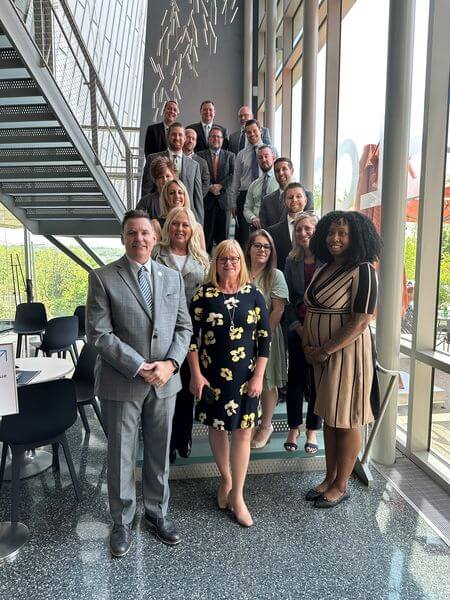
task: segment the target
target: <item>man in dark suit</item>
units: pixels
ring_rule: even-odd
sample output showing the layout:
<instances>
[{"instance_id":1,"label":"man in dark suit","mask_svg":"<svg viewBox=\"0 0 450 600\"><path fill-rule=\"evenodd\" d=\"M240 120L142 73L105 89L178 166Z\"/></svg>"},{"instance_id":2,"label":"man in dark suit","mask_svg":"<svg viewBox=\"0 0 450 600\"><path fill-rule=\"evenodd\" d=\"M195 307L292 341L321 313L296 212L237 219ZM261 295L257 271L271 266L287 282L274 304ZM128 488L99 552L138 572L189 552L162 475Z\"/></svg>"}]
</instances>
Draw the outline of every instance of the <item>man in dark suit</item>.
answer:
<instances>
[{"instance_id":1,"label":"man in dark suit","mask_svg":"<svg viewBox=\"0 0 450 600\"><path fill-rule=\"evenodd\" d=\"M228 148L228 134L226 128L214 122L215 114L215 106L213 100L204 100L201 104L200 109L201 121L188 126L189 129L193 129L197 134L197 153L204 150L209 149L209 133L213 125L220 128L222 132L224 140L223 145L224 150Z\"/></svg>"},{"instance_id":2,"label":"man in dark suit","mask_svg":"<svg viewBox=\"0 0 450 600\"><path fill-rule=\"evenodd\" d=\"M197 134L194 129L187 128L185 131L186 135L186 139L183 148L183 153L188 157L195 161L199 164L201 176L203 198L208 193L210 182L210 175L208 165L204 159L194 152L196 147L197 139Z\"/></svg>"},{"instance_id":3,"label":"man in dark suit","mask_svg":"<svg viewBox=\"0 0 450 600\"><path fill-rule=\"evenodd\" d=\"M280 157L275 160L274 165L274 174L279 186L279 189L267 195L262 199L261 203L259 216L262 228L267 228L279 222L285 213L284 190L289 183L293 180L294 168L291 159L284 157ZM307 204L304 210L314 210L313 201L311 192L306 192L307 200Z\"/></svg>"},{"instance_id":4,"label":"man in dark suit","mask_svg":"<svg viewBox=\"0 0 450 600\"><path fill-rule=\"evenodd\" d=\"M163 151L167 148L167 135L169 126L176 121L180 111L176 100L168 100L165 104L163 110L163 121L152 125L148 126L145 138L144 150L146 158L150 154L152 154Z\"/></svg>"},{"instance_id":5,"label":"man in dark suit","mask_svg":"<svg viewBox=\"0 0 450 600\"><path fill-rule=\"evenodd\" d=\"M167 156L173 163L176 175L184 184L187 188L192 209L199 223L203 225L203 218L204 214L202 185L200 168L197 162L187 157L183 153L183 148L185 141L185 130L181 123L175 122L169 127L168 138L168 148L164 152L148 155L143 173L142 186L142 197L156 189L155 184L150 175L150 166L153 160L158 156Z\"/></svg>"},{"instance_id":6,"label":"man in dark suit","mask_svg":"<svg viewBox=\"0 0 450 600\"><path fill-rule=\"evenodd\" d=\"M293 230L295 217L306 209L307 201L307 197L303 186L297 182L290 182L286 187L284 191L284 197L285 211L281 221L267 228L267 230L272 236L277 254L277 269L284 271L286 259L292 248Z\"/></svg>"},{"instance_id":7,"label":"man in dark suit","mask_svg":"<svg viewBox=\"0 0 450 600\"><path fill-rule=\"evenodd\" d=\"M127 553L131 544L131 529L136 510L135 451L139 422L142 426L144 447L144 461L142 471L143 498L146 521L162 542L173 546L181 541L175 526L167 517L169 494L169 455L172 421L177 393L181 388L179 368L185 359L192 331L191 321L187 308L183 280L180 273L151 260L151 252L157 240L148 214L142 211L132 210L124 214L121 238L126 252L122 258L90 273L86 317L88 340L98 351L95 373L95 392L99 399L108 434L108 493L111 516L114 524L110 536L110 549L113 556L120 557Z\"/></svg>"},{"instance_id":8,"label":"man in dark suit","mask_svg":"<svg viewBox=\"0 0 450 600\"><path fill-rule=\"evenodd\" d=\"M227 238L228 230L228 213L229 207L227 189L231 183L233 175L235 158L233 153L223 149L223 133L220 127L213 126L209 134L209 142L210 148L199 153L202 158L206 160L209 170L211 182L208 192L204 199L205 216L204 221L204 229L207 251L211 253L214 243L217 244Z\"/></svg>"},{"instance_id":9,"label":"man in dark suit","mask_svg":"<svg viewBox=\"0 0 450 600\"><path fill-rule=\"evenodd\" d=\"M229 137L229 141L228 150L229 150L236 154L247 145L247 138L245 132L245 124L248 120L252 120L254 117L251 108L247 106L242 106L238 112L238 116L240 128L239 130L232 133ZM261 127L261 135L262 143L266 145L271 145L271 141L269 129L266 127Z\"/></svg>"}]
</instances>

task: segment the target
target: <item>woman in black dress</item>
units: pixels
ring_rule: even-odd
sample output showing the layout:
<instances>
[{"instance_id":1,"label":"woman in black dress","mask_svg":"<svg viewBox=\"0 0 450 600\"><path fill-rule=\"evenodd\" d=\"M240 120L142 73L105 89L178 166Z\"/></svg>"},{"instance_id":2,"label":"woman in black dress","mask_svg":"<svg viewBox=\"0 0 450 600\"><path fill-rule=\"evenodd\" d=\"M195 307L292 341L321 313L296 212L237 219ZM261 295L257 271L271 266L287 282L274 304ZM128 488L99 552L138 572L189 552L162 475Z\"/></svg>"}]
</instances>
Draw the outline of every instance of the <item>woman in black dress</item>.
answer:
<instances>
[{"instance_id":1,"label":"woman in black dress","mask_svg":"<svg viewBox=\"0 0 450 600\"><path fill-rule=\"evenodd\" d=\"M268 314L264 298L259 290L248 282L248 274L240 244L233 240L225 240L216 247L208 276L208 282L198 289L191 302L190 310L194 330L188 358L191 371L191 390L195 397L201 399L196 403L195 416L197 420L209 426L209 438L212 451L221 476L217 497L219 508L231 507L239 524L248 527L254 524L244 500L243 491L248 465L252 430L258 422L260 411L259 397L262 391L264 373L269 355L270 341ZM227 431L232 431L230 446Z\"/></svg>"}]
</instances>

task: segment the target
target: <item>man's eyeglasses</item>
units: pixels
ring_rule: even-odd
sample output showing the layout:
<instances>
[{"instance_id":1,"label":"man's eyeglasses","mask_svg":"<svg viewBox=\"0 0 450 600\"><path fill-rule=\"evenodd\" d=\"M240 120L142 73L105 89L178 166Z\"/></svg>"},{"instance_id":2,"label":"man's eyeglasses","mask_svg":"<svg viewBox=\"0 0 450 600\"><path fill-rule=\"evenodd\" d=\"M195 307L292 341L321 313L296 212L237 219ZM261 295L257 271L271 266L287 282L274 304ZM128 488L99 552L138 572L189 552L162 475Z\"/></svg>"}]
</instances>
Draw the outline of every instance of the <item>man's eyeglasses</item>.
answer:
<instances>
[{"instance_id":1,"label":"man's eyeglasses","mask_svg":"<svg viewBox=\"0 0 450 600\"><path fill-rule=\"evenodd\" d=\"M253 243L252 246L258 250L263 250L267 252L271 251L272 247L271 244L257 243Z\"/></svg>"},{"instance_id":2,"label":"man's eyeglasses","mask_svg":"<svg viewBox=\"0 0 450 600\"><path fill-rule=\"evenodd\" d=\"M228 257L220 256L222 257L218 257L217 260L220 264L224 265L228 263L229 262L233 265L235 265L239 263L240 259L240 257Z\"/></svg>"}]
</instances>

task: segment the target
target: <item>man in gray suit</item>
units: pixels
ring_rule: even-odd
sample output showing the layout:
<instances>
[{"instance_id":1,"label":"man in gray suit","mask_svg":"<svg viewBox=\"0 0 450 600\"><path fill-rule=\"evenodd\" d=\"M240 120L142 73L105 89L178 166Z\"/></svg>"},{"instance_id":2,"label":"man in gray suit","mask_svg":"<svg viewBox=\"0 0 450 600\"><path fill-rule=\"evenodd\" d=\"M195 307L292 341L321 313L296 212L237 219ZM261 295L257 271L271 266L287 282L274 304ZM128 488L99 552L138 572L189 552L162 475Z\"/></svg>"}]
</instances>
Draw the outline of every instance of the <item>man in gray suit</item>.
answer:
<instances>
[{"instance_id":1,"label":"man in gray suit","mask_svg":"<svg viewBox=\"0 0 450 600\"><path fill-rule=\"evenodd\" d=\"M237 155L239 151L243 149L248 143L245 131L245 124L248 120L252 120L254 117L252 110L249 106L242 106L238 112L238 116L240 128L239 130L232 133L229 137L229 142L228 149ZM262 143L266 145L271 145L271 141L269 129L266 127L261 127L261 135Z\"/></svg>"},{"instance_id":2,"label":"man in gray suit","mask_svg":"<svg viewBox=\"0 0 450 600\"><path fill-rule=\"evenodd\" d=\"M183 153L189 158L195 161L199 164L201 176L202 183L202 187L203 199L208 192L210 183L210 176L207 163L200 155L194 152L197 142L197 134L194 129L186 128L185 132L186 138L183 148Z\"/></svg>"},{"instance_id":3,"label":"man in gray suit","mask_svg":"<svg viewBox=\"0 0 450 600\"><path fill-rule=\"evenodd\" d=\"M209 133L209 150L199 151L199 156L205 160L209 169L211 185L207 194L204 199L205 216L204 221L204 229L207 253L211 253L214 243L217 244L228 238L229 218L229 211L230 207L227 190L231 183L234 170L235 157L233 153L223 149L223 145L224 139L222 129L213 125Z\"/></svg>"},{"instance_id":4,"label":"man in gray suit","mask_svg":"<svg viewBox=\"0 0 450 600\"><path fill-rule=\"evenodd\" d=\"M155 184L150 175L150 166L152 161L158 156L166 156L171 160L174 165L177 177L183 182L188 191L192 209L199 223L203 225L204 214L202 184L200 168L197 162L188 157L183 154L183 148L186 138L185 129L181 123L175 122L170 125L168 132L168 149L163 152L151 154L147 157L143 172L142 185L142 197L156 189Z\"/></svg>"},{"instance_id":5,"label":"man in gray suit","mask_svg":"<svg viewBox=\"0 0 450 600\"><path fill-rule=\"evenodd\" d=\"M88 340L99 352L95 369L95 394L99 397L108 435L108 494L113 526L110 537L110 548L113 555L119 557L127 554L131 543L131 525L136 512L135 453L139 421L141 421L144 441L144 462L142 471L143 495L146 522L164 543L173 545L179 543L180 538L173 523L167 517L170 436L176 395L181 386L178 370L186 355L192 330L191 322L187 309L183 281L180 273L152 261L150 256L156 240L148 214L143 211L131 210L124 215L121 238L126 252L122 258L90 273L86 319Z\"/></svg>"}]
</instances>

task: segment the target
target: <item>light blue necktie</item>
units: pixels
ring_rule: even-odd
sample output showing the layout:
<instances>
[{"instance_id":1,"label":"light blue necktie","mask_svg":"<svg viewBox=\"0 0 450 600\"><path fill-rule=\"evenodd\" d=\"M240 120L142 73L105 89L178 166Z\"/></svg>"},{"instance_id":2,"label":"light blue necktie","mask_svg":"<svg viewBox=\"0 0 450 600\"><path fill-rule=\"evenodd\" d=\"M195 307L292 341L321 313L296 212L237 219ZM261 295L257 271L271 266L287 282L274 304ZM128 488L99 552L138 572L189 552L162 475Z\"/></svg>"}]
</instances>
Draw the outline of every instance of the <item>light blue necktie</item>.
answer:
<instances>
[{"instance_id":1,"label":"light blue necktie","mask_svg":"<svg viewBox=\"0 0 450 600\"><path fill-rule=\"evenodd\" d=\"M150 312L151 314L153 311L153 300L152 293L146 274L148 272L146 267L142 266L138 272L138 282L141 290Z\"/></svg>"}]
</instances>

